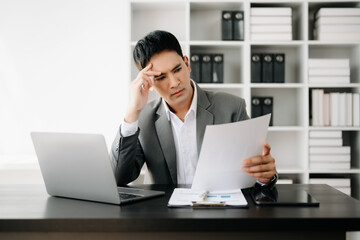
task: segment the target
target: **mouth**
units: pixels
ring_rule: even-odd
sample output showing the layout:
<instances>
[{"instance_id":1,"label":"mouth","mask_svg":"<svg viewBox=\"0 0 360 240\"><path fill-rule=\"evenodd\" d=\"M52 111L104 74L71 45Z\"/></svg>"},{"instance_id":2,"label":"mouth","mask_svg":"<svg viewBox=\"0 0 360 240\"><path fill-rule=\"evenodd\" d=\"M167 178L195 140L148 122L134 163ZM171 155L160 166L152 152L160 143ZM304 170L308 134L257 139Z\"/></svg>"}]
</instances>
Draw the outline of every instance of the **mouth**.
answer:
<instances>
[{"instance_id":1,"label":"mouth","mask_svg":"<svg viewBox=\"0 0 360 240\"><path fill-rule=\"evenodd\" d=\"M173 96L177 96L181 95L184 89L181 89L171 94Z\"/></svg>"}]
</instances>

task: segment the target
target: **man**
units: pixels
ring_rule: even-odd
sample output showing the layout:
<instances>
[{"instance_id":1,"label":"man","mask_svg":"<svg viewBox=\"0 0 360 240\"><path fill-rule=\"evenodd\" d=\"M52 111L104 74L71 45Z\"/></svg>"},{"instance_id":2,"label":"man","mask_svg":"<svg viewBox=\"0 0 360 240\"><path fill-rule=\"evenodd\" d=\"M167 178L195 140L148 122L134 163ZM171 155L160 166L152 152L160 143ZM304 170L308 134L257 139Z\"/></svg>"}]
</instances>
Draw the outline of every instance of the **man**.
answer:
<instances>
[{"instance_id":1,"label":"man","mask_svg":"<svg viewBox=\"0 0 360 240\"><path fill-rule=\"evenodd\" d=\"M191 184L194 176L203 139L206 125L229 123L249 119L245 107L245 101L238 97L224 93L213 93L202 90L190 77L191 70L188 57L183 55L178 41L171 33L163 31L153 31L137 42L133 54L135 63L140 72L136 78L131 84L130 91L130 99L127 111L113 144L111 154L117 185L124 185L135 180L138 176L145 161L154 183L163 184ZM270 187L275 184L277 177L274 158L270 154L270 146L264 143L263 150L263 155L251 157L242 161L243 165L242 170L249 175L257 178L259 187ZM160 99L147 103L149 90L155 90L161 97Z\"/></svg>"}]
</instances>

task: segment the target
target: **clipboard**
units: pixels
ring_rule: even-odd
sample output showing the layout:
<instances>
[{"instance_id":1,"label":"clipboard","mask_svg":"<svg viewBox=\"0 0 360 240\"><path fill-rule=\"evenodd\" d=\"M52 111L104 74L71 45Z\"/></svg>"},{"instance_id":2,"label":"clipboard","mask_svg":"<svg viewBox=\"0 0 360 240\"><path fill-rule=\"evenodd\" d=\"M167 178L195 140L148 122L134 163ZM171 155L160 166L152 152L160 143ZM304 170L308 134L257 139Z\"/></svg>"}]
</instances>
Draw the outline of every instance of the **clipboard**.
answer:
<instances>
[{"instance_id":1,"label":"clipboard","mask_svg":"<svg viewBox=\"0 0 360 240\"><path fill-rule=\"evenodd\" d=\"M185 208L183 207L200 208L241 208L248 207L248 203L241 190L240 189L236 189L221 191L203 191L195 190L187 188L175 188L168 203L168 207L174 208L178 207Z\"/></svg>"}]
</instances>

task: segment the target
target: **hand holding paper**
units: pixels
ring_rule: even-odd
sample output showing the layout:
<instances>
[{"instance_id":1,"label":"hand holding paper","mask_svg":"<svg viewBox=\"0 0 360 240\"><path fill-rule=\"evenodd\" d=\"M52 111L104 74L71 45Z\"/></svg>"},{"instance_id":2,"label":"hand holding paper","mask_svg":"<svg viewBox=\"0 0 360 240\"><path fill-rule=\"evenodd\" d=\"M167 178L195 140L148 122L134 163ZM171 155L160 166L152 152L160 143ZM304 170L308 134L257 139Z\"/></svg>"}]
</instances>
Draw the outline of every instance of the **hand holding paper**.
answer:
<instances>
[{"instance_id":1,"label":"hand holding paper","mask_svg":"<svg viewBox=\"0 0 360 240\"><path fill-rule=\"evenodd\" d=\"M256 176L251 177L241 170L243 166L242 161L245 159L252 159L247 161L254 161L262 164L267 160L270 164L272 158L269 154L270 149L266 148L264 152L262 144L265 140L270 119L270 114L253 119L233 123L217 125L207 126L202 147L200 154L198 163L192 186L192 189L197 190L205 189L211 191L216 191L230 189L239 189L251 187L256 183ZM256 172L257 169L250 168L250 170Z\"/></svg>"},{"instance_id":2,"label":"hand holding paper","mask_svg":"<svg viewBox=\"0 0 360 240\"><path fill-rule=\"evenodd\" d=\"M270 182L274 176L276 171L275 162L274 158L270 155L270 151L271 147L267 144L264 141L263 146L263 154L258 156L251 157L242 161L242 164L245 166L240 169L245 172L250 176L255 177L256 177L258 181L265 184Z\"/></svg>"}]
</instances>

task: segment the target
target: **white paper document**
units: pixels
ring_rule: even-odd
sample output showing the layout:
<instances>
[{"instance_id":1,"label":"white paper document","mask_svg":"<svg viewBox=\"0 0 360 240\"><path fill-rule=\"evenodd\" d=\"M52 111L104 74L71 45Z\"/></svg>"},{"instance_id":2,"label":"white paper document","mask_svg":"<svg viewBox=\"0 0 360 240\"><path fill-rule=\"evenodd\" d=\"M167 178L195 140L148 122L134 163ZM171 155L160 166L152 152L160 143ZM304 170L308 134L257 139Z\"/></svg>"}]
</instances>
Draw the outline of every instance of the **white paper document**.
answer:
<instances>
[{"instance_id":1,"label":"white paper document","mask_svg":"<svg viewBox=\"0 0 360 240\"><path fill-rule=\"evenodd\" d=\"M225 191L217 191L211 192L196 190L185 188L176 188L173 193L168 203L168 207L173 207L196 206L233 206L238 207L247 206L247 202L241 190L237 189Z\"/></svg>"},{"instance_id":2,"label":"white paper document","mask_svg":"<svg viewBox=\"0 0 360 240\"><path fill-rule=\"evenodd\" d=\"M262 143L266 140L267 132L271 114L248 120L232 123L216 125L207 125L202 146L192 186L192 190L198 190L219 191L231 189L241 189L251 187L255 184L256 178L248 176L246 173L241 171L242 163L243 160L253 156L262 155L263 147Z\"/></svg>"}]
</instances>

